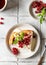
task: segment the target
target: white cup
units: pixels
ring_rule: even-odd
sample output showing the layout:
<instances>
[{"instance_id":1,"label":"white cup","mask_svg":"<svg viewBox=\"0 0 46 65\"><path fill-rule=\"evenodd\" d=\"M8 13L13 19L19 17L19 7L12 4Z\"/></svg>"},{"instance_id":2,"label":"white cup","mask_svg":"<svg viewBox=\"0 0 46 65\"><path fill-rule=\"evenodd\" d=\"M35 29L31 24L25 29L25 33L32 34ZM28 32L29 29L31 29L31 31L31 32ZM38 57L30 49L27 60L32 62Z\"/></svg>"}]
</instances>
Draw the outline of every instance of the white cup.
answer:
<instances>
[{"instance_id":1,"label":"white cup","mask_svg":"<svg viewBox=\"0 0 46 65\"><path fill-rule=\"evenodd\" d=\"M1 11L2 11L6 8L7 2L7 0L5 0L5 4L4 5L0 10Z\"/></svg>"}]
</instances>

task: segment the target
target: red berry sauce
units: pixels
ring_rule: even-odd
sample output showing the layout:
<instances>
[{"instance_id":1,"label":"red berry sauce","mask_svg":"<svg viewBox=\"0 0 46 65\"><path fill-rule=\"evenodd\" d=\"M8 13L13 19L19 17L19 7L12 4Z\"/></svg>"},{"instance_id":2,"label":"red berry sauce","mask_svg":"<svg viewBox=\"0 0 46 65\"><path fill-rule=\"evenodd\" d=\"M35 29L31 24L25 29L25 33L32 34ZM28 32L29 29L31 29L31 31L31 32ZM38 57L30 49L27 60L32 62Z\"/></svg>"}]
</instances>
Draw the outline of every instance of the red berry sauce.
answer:
<instances>
[{"instance_id":1,"label":"red berry sauce","mask_svg":"<svg viewBox=\"0 0 46 65\"><path fill-rule=\"evenodd\" d=\"M29 45L31 35L25 34L24 35L24 39L23 40L18 42L19 47L23 48L24 45L27 45L25 46Z\"/></svg>"},{"instance_id":2,"label":"red berry sauce","mask_svg":"<svg viewBox=\"0 0 46 65\"><path fill-rule=\"evenodd\" d=\"M4 7L5 3L5 0L0 0L0 9Z\"/></svg>"},{"instance_id":3,"label":"red berry sauce","mask_svg":"<svg viewBox=\"0 0 46 65\"><path fill-rule=\"evenodd\" d=\"M12 48L12 51L14 55L18 55L19 53L18 49L16 48Z\"/></svg>"},{"instance_id":4,"label":"red berry sauce","mask_svg":"<svg viewBox=\"0 0 46 65\"><path fill-rule=\"evenodd\" d=\"M32 8L37 8L35 12L36 13L41 13L41 10L44 8L46 8L46 3L44 3L41 1L35 1L33 2L32 3Z\"/></svg>"},{"instance_id":5,"label":"red berry sauce","mask_svg":"<svg viewBox=\"0 0 46 65\"><path fill-rule=\"evenodd\" d=\"M23 41L19 41L18 43L19 47L23 48L24 44Z\"/></svg>"}]
</instances>

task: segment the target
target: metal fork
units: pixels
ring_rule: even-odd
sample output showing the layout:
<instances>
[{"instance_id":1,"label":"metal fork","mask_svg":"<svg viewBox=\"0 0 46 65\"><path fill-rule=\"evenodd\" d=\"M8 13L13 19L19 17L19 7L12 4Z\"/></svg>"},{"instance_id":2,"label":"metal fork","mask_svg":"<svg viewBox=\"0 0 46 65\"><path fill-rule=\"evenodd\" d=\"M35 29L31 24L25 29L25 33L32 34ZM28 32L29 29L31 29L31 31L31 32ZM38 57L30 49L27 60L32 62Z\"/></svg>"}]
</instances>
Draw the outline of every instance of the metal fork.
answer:
<instances>
[{"instance_id":1,"label":"metal fork","mask_svg":"<svg viewBox=\"0 0 46 65\"><path fill-rule=\"evenodd\" d=\"M45 41L45 46L44 51L43 51L40 59L38 63L38 65L42 65L43 57L44 59L44 54L46 50L46 43Z\"/></svg>"}]
</instances>

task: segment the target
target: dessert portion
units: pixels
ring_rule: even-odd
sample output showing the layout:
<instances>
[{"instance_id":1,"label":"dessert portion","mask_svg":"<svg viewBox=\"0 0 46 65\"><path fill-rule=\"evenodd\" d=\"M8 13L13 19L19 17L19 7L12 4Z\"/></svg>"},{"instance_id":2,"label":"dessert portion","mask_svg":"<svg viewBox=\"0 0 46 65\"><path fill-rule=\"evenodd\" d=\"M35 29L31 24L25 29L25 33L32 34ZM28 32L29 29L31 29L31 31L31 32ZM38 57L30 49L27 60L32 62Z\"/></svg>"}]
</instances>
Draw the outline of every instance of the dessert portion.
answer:
<instances>
[{"instance_id":1,"label":"dessert portion","mask_svg":"<svg viewBox=\"0 0 46 65\"><path fill-rule=\"evenodd\" d=\"M10 36L9 40L9 44L11 47L11 51L16 55L17 55L21 52L19 51L21 47L21 50L23 48L27 48L32 51L34 51L36 46L37 41L37 37L35 33L33 32L35 31L29 30L22 30L19 32L12 32L12 34Z\"/></svg>"},{"instance_id":2,"label":"dessert portion","mask_svg":"<svg viewBox=\"0 0 46 65\"><path fill-rule=\"evenodd\" d=\"M46 20L46 3L42 1L33 1L31 4L30 8L30 12L31 12L31 8L33 12L32 12L37 19L38 17L40 22L42 25L42 22Z\"/></svg>"}]
</instances>

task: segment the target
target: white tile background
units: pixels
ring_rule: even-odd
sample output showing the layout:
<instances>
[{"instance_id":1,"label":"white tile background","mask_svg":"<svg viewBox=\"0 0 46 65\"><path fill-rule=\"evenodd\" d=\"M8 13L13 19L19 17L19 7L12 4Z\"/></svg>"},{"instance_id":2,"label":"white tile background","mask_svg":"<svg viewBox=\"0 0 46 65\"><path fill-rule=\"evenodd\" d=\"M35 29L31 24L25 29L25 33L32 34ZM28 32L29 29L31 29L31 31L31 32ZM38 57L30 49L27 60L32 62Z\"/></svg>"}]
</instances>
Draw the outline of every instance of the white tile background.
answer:
<instances>
[{"instance_id":1,"label":"white tile background","mask_svg":"<svg viewBox=\"0 0 46 65\"><path fill-rule=\"evenodd\" d=\"M15 24L17 24L17 17L15 16L15 17L12 16L12 17L11 16L7 16L7 17L6 16L2 16L4 19L2 22L4 22L4 25L0 25L0 38L5 38L6 37L6 35L9 29L10 29L12 26L14 26ZM1 16L0 16L1 17ZM1 20L0 21L1 21Z\"/></svg>"},{"instance_id":2,"label":"white tile background","mask_svg":"<svg viewBox=\"0 0 46 65\"><path fill-rule=\"evenodd\" d=\"M35 19L30 15L30 13L29 13L29 6L30 4L33 0L8 0L8 3L6 9L3 12L0 12L0 17L3 17L4 18L4 20L2 20L4 22L4 25L0 25L0 65L10 65L11 64L11 65L37 65L38 62L40 58L42 52L44 50L44 44L46 41L45 40L46 40L46 22L44 22L41 26L38 20ZM16 25L17 23L29 23L34 26L38 30L41 36L41 45L39 50L38 53L33 57L32 58L28 58L28 59L17 59L17 58L13 57L13 55L8 50L6 46L6 42L5 43L6 35L8 31L13 25ZM46 64L46 53L45 53L45 58L44 58L43 65L45 65ZM1 21L1 20L0 21Z\"/></svg>"},{"instance_id":3,"label":"white tile background","mask_svg":"<svg viewBox=\"0 0 46 65\"><path fill-rule=\"evenodd\" d=\"M16 62L12 63L14 62L0 62L0 65L17 65L17 63Z\"/></svg>"}]
</instances>

